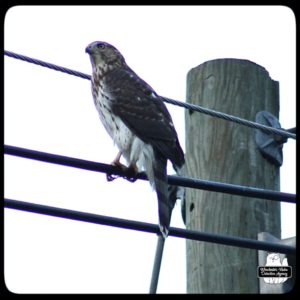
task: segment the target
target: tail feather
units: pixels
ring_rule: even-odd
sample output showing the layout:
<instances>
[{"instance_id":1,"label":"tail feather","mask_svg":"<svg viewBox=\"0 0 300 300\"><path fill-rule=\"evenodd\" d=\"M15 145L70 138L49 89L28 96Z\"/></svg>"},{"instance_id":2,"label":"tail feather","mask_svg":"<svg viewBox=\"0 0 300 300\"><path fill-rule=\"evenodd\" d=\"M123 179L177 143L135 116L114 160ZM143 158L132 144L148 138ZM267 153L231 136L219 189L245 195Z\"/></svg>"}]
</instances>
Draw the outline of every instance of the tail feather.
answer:
<instances>
[{"instance_id":1,"label":"tail feather","mask_svg":"<svg viewBox=\"0 0 300 300\"><path fill-rule=\"evenodd\" d=\"M181 176L181 177L185 176L186 170L185 171L186 166L184 161L183 159L182 165L178 166L177 166L173 164L173 167L176 172L177 176ZM183 204L185 195L185 188L181 186L177 186L177 199L180 199L182 204Z\"/></svg>"},{"instance_id":2,"label":"tail feather","mask_svg":"<svg viewBox=\"0 0 300 300\"><path fill-rule=\"evenodd\" d=\"M155 160L153 164L154 186L156 191L158 202L159 225L162 235L166 238L168 234L171 218L172 206L169 200L168 194L167 171L167 159L159 156L160 155L155 155Z\"/></svg>"}]
</instances>

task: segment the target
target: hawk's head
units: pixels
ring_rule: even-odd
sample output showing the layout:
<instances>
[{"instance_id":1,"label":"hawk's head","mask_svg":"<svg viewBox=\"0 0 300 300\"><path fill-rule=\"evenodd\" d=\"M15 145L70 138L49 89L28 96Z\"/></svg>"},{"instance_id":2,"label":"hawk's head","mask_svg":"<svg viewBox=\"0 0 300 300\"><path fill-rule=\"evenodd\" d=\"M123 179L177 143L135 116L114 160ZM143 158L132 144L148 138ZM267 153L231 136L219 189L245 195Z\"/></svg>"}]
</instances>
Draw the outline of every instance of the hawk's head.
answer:
<instances>
[{"instance_id":1,"label":"hawk's head","mask_svg":"<svg viewBox=\"0 0 300 300\"><path fill-rule=\"evenodd\" d=\"M90 56L91 62L93 66L94 67L99 65L104 68L108 66L122 66L125 64L125 60L121 53L113 46L105 42L97 41L95 41L88 45L85 50Z\"/></svg>"}]
</instances>

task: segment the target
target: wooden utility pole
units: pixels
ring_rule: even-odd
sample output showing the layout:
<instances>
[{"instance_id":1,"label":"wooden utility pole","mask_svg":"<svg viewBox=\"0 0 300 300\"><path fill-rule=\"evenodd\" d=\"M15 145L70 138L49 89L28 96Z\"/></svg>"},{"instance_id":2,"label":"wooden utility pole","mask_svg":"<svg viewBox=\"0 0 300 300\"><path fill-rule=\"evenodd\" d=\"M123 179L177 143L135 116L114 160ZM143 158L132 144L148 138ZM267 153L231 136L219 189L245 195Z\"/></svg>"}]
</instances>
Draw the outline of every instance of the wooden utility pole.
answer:
<instances>
[{"instance_id":1,"label":"wooden utility pole","mask_svg":"<svg viewBox=\"0 0 300 300\"><path fill-rule=\"evenodd\" d=\"M279 168L264 158L258 149L255 140L256 130L227 121L195 112L186 111L186 146L187 176L209 180L274 190L279 190ZM190 70L187 77L187 102L250 120L255 120L256 114L260 111L268 111L278 118L279 114L279 83L271 79L267 71L262 67L250 61L234 59L219 59L206 62L199 66ZM230 195L193 189L186 189L186 227L190 229L256 239L259 232L267 232L279 238L281 230L280 217L280 206L279 202ZM259 287L257 275L258 258L256 250L214 244L210 243L187 240L187 293L259 293Z\"/></svg>"}]
</instances>

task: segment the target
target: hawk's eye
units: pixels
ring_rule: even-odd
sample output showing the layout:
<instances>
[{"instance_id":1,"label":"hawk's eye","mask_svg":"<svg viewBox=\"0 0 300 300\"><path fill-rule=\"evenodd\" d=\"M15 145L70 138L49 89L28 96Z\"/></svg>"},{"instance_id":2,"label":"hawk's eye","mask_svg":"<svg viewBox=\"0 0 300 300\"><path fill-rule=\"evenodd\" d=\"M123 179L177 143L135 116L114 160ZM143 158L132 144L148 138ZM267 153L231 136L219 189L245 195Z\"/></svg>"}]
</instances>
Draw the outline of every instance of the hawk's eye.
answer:
<instances>
[{"instance_id":1,"label":"hawk's eye","mask_svg":"<svg viewBox=\"0 0 300 300\"><path fill-rule=\"evenodd\" d=\"M97 43L97 48L100 49L104 49L105 47L105 45L101 43L99 43L98 45Z\"/></svg>"}]
</instances>

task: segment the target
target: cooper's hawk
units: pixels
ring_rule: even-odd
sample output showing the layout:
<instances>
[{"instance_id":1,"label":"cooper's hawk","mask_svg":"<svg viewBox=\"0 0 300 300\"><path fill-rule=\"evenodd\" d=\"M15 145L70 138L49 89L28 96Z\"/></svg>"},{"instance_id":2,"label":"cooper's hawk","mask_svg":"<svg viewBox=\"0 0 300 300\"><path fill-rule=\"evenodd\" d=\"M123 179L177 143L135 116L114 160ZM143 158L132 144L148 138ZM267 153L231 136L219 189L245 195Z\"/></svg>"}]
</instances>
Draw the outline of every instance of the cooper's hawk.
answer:
<instances>
[{"instance_id":1,"label":"cooper's hawk","mask_svg":"<svg viewBox=\"0 0 300 300\"><path fill-rule=\"evenodd\" d=\"M112 164L122 166L119 160L122 154L126 160L129 167L135 170L145 170L151 185L156 191L158 200L158 208L160 229L164 237L167 237L173 205L168 198L167 171L167 159L171 161L178 174L184 165L184 154L181 147L170 115L160 96L127 65L123 56L115 47L105 42L96 41L86 46L86 51L90 56L93 71L91 80L93 98L101 120L108 133L119 148L119 152Z\"/></svg>"}]
</instances>

